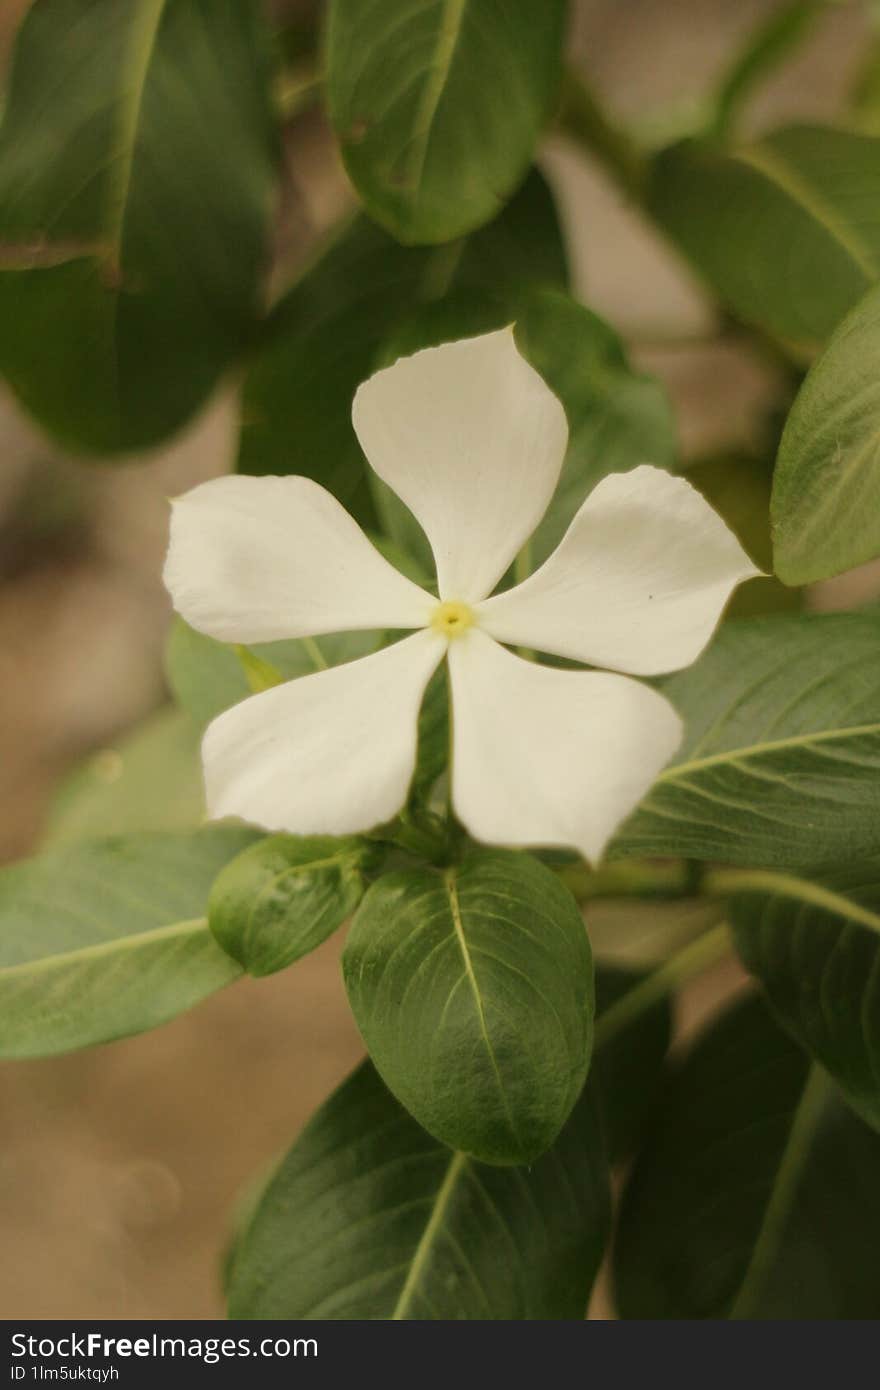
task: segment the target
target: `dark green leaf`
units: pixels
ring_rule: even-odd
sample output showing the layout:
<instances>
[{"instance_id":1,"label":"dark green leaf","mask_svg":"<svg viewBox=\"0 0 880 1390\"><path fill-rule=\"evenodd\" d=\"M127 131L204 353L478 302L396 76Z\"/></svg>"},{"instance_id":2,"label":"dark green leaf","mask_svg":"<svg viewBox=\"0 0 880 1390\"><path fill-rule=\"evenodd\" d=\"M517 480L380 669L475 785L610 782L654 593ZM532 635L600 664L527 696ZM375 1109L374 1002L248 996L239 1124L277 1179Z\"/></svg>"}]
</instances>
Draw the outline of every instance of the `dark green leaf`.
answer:
<instances>
[{"instance_id":1,"label":"dark green leaf","mask_svg":"<svg viewBox=\"0 0 880 1390\"><path fill-rule=\"evenodd\" d=\"M234 647L214 640L192 629L177 617L170 631L166 653L166 674L174 697L199 726L204 726L225 709L254 693L245 665ZM378 647L380 639L376 633L356 632L256 645L246 650L273 667L285 681L365 655Z\"/></svg>"},{"instance_id":2,"label":"dark green leaf","mask_svg":"<svg viewBox=\"0 0 880 1390\"><path fill-rule=\"evenodd\" d=\"M250 1319L489 1320L573 1320L582 1318L607 1237L609 1210L607 1169L589 1090L582 1097L553 1148L526 1169L487 1167L432 1140L390 1095L369 1063L365 1063L318 1112L273 1178L236 1251L230 1282L229 1317Z\"/></svg>"},{"instance_id":3,"label":"dark green leaf","mask_svg":"<svg viewBox=\"0 0 880 1390\"><path fill-rule=\"evenodd\" d=\"M566 282L565 256L552 197L542 177L534 171L498 219L467 241L434 250L404 249L364 218L356 218L330 245L277 306L269 322L267 340L244 383L244 422L238 468L247 473L297 473L312 477L333 492L366 525L374 518L363 457L351 424L351 406L356 387L374 371L383 344L414 305L439 298L457 286L474 291L503 289L515 285Z\"/></svg>"},{"instance_id":4,"label":"dark green leaf","mask_svg":"<svg viewBox=\"0 0 880 1390\"><path fill-rule=\"evenodd\" d=\"M641 1152L623 1200L615 1260L618 1309L624 1318L680 1320L723 1317L791 1320L876 1318L880 1312L880 1207L876 1177L880 1163L880 1140L839 1101L826 1079L773 1023L759 1000L749 1000L731 1009L698 1041L669 1086L649 1140Z\"/></svg>"},{"instance_id":5,"label":"dark green leaf","mask_svg":"<svg viewBox=\"0 0 880 1390\"><path fill-rule=\"evenodd\" d=\"M661 686L685 719L686 733L681 749L617 839L614 854L669 855L789 868L873 856L880 848L880 622L874 615L820 615L784 615L735 621L724 626L707 652L690 668L666 679Z\"/></svg>"},{"instance_id":6,"label":"dark green leaf","mask_svg":"<svg viewBox=\"0 0 880 1390\"><path fill-rule=\"evenodd\" d=\"M745 877L744 890L733 897L730 908L737 947L747 968L761 981L777 1020L831 1073L854 1108L874 1129L880 1129L880 869L873 867L851 867L815 878L756 871Z\"/></svg>"},{"instance_id":7,"label":"dark green leaf","mask_svg":"<svg viewBox=\"0 0 880 1390\"><path fill-rule=\"evenodd\" d=\"M656 1104L672 1029L671 1007L667 998L657 1000L605 1043L597 1039L591 1069L591 1082L598 1095L609 1157L615 1162L625 1160L636 1148L646 1123ZM647 977L648 972L604 964L596 964L596 1009L597 1019Z\"/></svg>"},{"instance_id":8,"label":"dark green leaf","mask_svg":"<svg viewBox=\"0 0 880 1390\"><path fill-rule=\"evenodd\" d=\"M839 573L880 555L880 371L880 290L872 290L843 322L806 379L790 413L783 433L774 479L772 510L775 566L782 580L792 584L807 583Z\"/></svg>"},{"instance_id":9,"label":"dark green leaf","mask_svg":"<svg viewBox=\"0 0 880 1390\"><path fill-rule=\"evenodd\" d=\"M219 0L43 0L30 8L20 30L0 142L0 368L22 402L44 426L74 449L102 453L155 445L187 420L249 340L257 318L274 179L275 141L269 106L266 55L259 6Z\"/></svg>"},{"instance_id":10,"label":"dark green leaf","mask_svg":"<svg viewBox=\"0 0 880 1390\"><path fill-rule=\"evenodd\" d=\"M428 1131L447 1144L490 1163L529 1162L551 1146L581 1090L589 1062L593 1015L593 982L590 950L583 922L573 898L549 870L524 853L476 850L457 869L404 871L386 875L371 887L354 918L342 961L352 1010L377 1069L396 1096Z\"/></svg>"},{"instance_id":11,"label":"dark green leaf","mask_svg":"<svg viewBox=\"0 0 880 1390\"><path fill-rule=\"evenodd\" d=\"M317 947L353 912L367 887L362 872L374 853L374 847L355 837L335 838L327 836L299 837L276 834L248 847L222 870L211 891L208 913L211 930L222 948L255 977L281 970Z\"/></svg>"},{"instance_id":12,"label":"dark green leaf","mask_svg":"<svg viewBox=\"0 0 880 1390\"><path fill-rule=\"evenodd\" d=\"M566 13L565 0L544 0L540 6L491 7L472 0L331 0L328 19L327 56L329 109L348 172L371 214L404 243L443 243L473 230L493 217L524 176L540 132L558 89Z\"/></svg>"},{"instance_id":13,"label":"dark green leaf","mask_svg":"<svg viewBox=\"0 0 880 1390\"><path fill-rule=\"evenodd\" d=\"M808 353L824 341L880 273L880 140L854 133L815 127L798 127L777 132L748 147L725 153L710 145L688 143L664 152L655 163L651 192L651 209L731 310Z\"/></svg>"},{"instance_id":14,"label":"dark green leaf","mask_svg":"<svg viewBox=\"0 0 880 1390\"><path fill-rule=\"evenodd\" d=\"M35 860L0 870L0 1056L13 1057L48 1055L137 1033L165 1022L236 978L241 968L219 948L209 930L204 909L211 883L221 867L254 838L250 830L220 827L184 834L150 834L106 839L52 849Z\"/></svg>"}]
</instances>

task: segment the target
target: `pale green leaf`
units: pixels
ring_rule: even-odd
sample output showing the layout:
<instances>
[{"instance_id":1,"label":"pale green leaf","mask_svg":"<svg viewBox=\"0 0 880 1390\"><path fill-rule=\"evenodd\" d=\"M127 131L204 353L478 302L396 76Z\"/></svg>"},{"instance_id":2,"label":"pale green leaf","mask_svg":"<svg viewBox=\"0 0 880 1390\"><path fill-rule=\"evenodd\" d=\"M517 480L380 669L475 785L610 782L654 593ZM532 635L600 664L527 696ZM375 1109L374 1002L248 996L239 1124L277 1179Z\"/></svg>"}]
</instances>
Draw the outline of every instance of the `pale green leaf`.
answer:
<instances>
[{"instance_id":1,"label":"pale green leaf","mask_svg":"<svg viewBox=\"0 0 880 1390\"><path fill-rule=\"evenodd\" d=\"M220 826L186 834L157 833L110 838L52 849L34 860L0 870L0 1057L43 1056L135 1034L163 1023L238 977L241 968L214 942L205 915L209 887L222 866L253 839L254 831Z\"/></svg>"}]
</instances>

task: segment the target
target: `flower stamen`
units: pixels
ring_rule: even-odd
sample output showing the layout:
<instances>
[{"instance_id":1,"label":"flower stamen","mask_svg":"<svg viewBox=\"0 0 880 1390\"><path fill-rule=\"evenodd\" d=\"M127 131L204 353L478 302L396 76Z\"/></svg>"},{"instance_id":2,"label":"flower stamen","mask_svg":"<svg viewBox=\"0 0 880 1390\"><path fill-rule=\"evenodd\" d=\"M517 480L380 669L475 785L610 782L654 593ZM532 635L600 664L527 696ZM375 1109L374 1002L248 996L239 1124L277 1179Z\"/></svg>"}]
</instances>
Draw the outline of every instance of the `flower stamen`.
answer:
<instances>
[{"instance_id":1,"label":"flower stamen","mask_svg":"<svg viewBox=\"0 0 880 1390\"><path fill-rule=\"evenodd\" d=\"M437 632L448 639L456 638L469 628L475 621L474 611L465 603L457 600L448 600L440 603L434 611L431 618L431 627Z\"/></svg>"}]
</instances>

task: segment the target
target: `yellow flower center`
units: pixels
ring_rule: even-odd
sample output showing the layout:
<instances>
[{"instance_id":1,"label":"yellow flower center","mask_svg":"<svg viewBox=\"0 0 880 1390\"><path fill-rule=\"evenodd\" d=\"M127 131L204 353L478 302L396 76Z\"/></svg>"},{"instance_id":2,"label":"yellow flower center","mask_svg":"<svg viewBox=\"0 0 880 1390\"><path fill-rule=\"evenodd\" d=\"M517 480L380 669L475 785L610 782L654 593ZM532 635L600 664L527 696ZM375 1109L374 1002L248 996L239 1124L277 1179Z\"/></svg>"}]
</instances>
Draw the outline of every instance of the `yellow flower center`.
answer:
<instances>
[{"instance_id":1,"label":"yellow flower center","mask_svg":"<svg viewBox=\"0 0 880 1390\"><path fill-rule=\"evenodd\" d=\"M471 608L463 602L455 600L449 600L440 603L434 611L431 620L431 627L437 632L448 639L456 638L468 629L475 621L475 616Z\"/></svg>"}]
</instances>

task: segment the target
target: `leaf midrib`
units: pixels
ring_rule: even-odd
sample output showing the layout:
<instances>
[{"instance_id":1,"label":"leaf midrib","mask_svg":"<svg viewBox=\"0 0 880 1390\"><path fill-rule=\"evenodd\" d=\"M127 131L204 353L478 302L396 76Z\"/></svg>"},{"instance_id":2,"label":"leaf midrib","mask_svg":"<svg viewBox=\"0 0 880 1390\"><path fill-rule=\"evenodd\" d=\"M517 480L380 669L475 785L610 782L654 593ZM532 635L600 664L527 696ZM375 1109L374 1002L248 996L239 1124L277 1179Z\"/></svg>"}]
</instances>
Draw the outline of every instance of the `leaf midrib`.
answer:
<instances>
[{"instance_id":1,"label":"leaf midrib","mask_svg":"<svg viewBox=\"0 0 880 1390\"><path fill-rule=\"evenodd\" d=\"M765 144L733 152L732 158L754 170L776 186L816 221L837 243L866 278L869 284L877 278L879 267L875 264L871 250L822 197L788 165L782 157Z\"/></svg>"},{"instance_id":2,"label":"leaf midrib","mask_svg":"<svg viewBox=\"0 0 880 1390\"><path fill-rule=\"evenodd\" d=\"M500 1099L506 1116L511 1136L516 1141L518 1136L503 1080L488 1031L482 998L466 939L459 902L455 870L449 870L444 876L454 930L475 1005L481 1033L496 1082Z\"/></svg>"},{"instance_id":3,"label":"leaf midrib","mask_svg":"<svg viewBox=\"0 0 880 1390\"><path fill-rule=\"evenodd\" d=\"M429 143L439 107L448 78L462 28L468 0L443 0L443 10L431 62L428 69L429 74L413 124L412 147L409 176L413 194L417 195L423 177Z\"/></svg>"},{"instance_id":4,"label":"leaf midrib","mask_svg":"<svg viewBox=\"0 0 880 1390\"><path fill-rule=\"evenodd\" d=\"M709 876L715 891L727 891L731 893L759 893L788 898L831 914L880 934L880 916L840 893L807 879L773 870L750 869L734 870L717 870Z\"/></svg>"},{"instance_id":5,"label":"leaf midrib","mask_svg":"<svg viewBox=\"0 0 880 1390\"><path fill-rule=\"evenodd\" d=\"M657 779L657 783L675 781L677 777L709 767L731 763L791 748L808 747L819 743L880 733L880 722L870 724L849 726L841 729L822 730L725 750L716 754L672 765L664 770Z\"/></svg>"},{"instance_id":6,"label":"leaf midrib","mask_svg":"<svg viewBox=\"0 0 880 1390\"><path fill-rule=\"evenodd\" d=\"M115 175L111 180L107 206L109 247L109 258L116 273L120 272L121 248L132 177L137 133L149 68L153 54L166 0L142 0L133 19L129 43L120 75L121 113L116 141L110 155Z\"/></svg>"},{"instance_id":7,"label":"leaf midrib","mask_svg":"<svg viewBox=\"0 0 880 1390\"><path fill-rule=\"evenodd\" d=\"M98 959L102 956L136 949L144 945L187 935L210 934L206 917L200 917L170 924L121 937L117 937L73 950L40 957L11 966L0 967L0 984L14 977L38 973L69 964L74 965L90 959ZM236 965L230 956L230 966Z\"/></svg>"},{"instance_id":8,"label":"leaf midrib","mask_svg":"<svg viewBox=\"0 0 880 1390\"><path fill-rule=\"evenodd\" d=\"M452 1155L446 1172L433 1201L431 1212L415 1251L405 1280L391 1316L391 1320L403 1320L414 1296L424 1268L431 1254L435 1237L441 1226L450 1201L463 1168L468 1161L467 1155L460 1151L455 1151Z\"/></svg>"}]
</instances>

